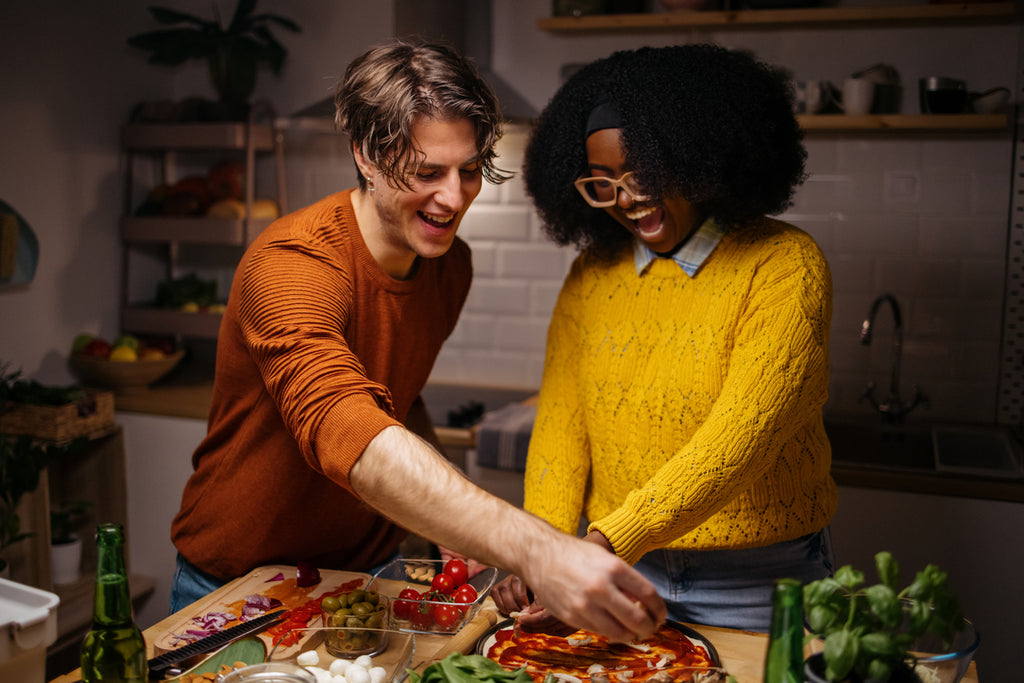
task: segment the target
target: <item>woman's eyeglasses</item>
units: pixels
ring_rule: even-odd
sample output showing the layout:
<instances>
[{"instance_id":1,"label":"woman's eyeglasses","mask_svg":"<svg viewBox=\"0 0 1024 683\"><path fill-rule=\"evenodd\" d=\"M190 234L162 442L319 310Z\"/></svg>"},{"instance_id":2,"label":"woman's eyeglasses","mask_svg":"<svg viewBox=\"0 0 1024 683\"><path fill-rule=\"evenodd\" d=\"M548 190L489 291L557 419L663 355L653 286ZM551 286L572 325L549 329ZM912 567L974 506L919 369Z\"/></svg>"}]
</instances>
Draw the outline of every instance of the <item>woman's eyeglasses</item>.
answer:
<instances>
[{"instance_id":1,"label":"woman's eyeglasses","mask_svg":"<svg viewBox=\"0 0 1024 683\"><path fill-rule=\"evenodd\" d=\"M632 172L627 172L617 179L605 177L592 177L580 178L573 182L575 186L587 203L594 207L601 208L616 204L620 190L625 192L633 202L640 202L649 201L651 197L642 193L640 187L634 179Z\"/></svg>"}]
</instances>

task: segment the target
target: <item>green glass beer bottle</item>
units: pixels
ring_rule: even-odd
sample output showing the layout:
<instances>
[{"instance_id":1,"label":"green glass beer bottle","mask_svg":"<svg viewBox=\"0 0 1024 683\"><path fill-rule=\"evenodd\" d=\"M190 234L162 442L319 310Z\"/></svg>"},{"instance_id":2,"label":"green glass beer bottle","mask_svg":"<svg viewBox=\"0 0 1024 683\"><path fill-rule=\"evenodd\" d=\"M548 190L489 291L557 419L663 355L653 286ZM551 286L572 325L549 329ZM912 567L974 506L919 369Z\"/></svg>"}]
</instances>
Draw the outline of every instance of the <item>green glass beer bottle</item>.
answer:
<instances>
[{"instance_id":1,"label":"green glass beer bottle","mask_svg":"<svg viewBox=\"0 0 1024 683\"><path fill-rule=\"evenodd\" d=\"M119 524L102 524L96 531L97 563L92 626L83 643L81 654L81 678L84 683L146 683L148 679L148 665L144 640L141 631L134 622L124 554L124 533Z\"/></svg>"},{"instance_id":2,"label":"green glass beer bottle","mask_svg":"<svg viewBox=\"0 0 1024 683\"><path fill-rule=\"evenodd\" d=\"M764 668L763 683L801 683L805 682L803 654L803 607L801 582L791 579L779 579L775 583L772 595L772 611L768 645Z\"/></svg>"}]
</instances>

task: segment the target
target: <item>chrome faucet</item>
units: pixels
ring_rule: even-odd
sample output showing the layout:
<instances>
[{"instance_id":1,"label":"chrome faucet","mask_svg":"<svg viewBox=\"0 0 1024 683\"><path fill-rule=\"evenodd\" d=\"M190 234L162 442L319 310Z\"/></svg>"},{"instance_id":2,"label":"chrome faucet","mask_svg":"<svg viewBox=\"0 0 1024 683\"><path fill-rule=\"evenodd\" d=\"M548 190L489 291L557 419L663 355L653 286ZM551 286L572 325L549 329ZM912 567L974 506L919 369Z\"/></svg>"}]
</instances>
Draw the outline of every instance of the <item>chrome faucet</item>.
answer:
<instances>
[{"instance_id":1,"label":"chrome faucet","mask_svg":"<svg viewBox=\"0 0 1024 683\"><path fill-rule=\"evenodd\" d=\"M870 381L860 400L867 400L882 416L885 421L896 423L902 422L903 417L920 404L928 405L928 400L914 384L913 395L909 403L904 403L899 392L902 345L902 318L899 305L895 297L889 293L883 293L873 301L868 316L862 323L860 334L860 343L866 346L871 343L875 319L879 309L884 303L888 303L892 312L894 324L894 339L890 382L888 395L880 403L874 395L875 383Z\"/></svg>"}]
</instances>

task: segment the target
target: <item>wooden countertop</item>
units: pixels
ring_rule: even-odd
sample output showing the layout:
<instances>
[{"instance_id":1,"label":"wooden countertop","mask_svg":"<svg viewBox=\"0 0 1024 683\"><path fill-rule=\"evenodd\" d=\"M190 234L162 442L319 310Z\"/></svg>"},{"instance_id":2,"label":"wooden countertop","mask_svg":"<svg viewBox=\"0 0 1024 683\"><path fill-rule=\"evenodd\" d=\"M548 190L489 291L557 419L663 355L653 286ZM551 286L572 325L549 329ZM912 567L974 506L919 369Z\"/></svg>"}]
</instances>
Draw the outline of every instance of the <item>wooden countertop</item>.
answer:
<instances>
[{"instance_id":1,"label":"wooden countertop","mask_svg":"<svg viewBox=\"0 0 1024 683\"><path fill-rule=\"evenodd\" d=\"M719 653L723 667L737 679L738 683L761 683L767 639L763 634L706 626L690 625L708 639ZM489 597L475 618L454 636L436 635L417 635L413 663L413 668L420 671L430 663L443 658L452 652L471 653L482 634L500 619ZM209 605L233 600L238 590L247 591L253 575L262 570L255 570L250 574L230 582L191 606L165 618L144 631L148 658L158 655L153 645L190 618L204 612ZM53 679L51 683L79 683L80 671L76 670ZM977 683L977 673L973 662L962 683ZM333 573L329 570L320 570L323 577L327 580Z\"/></svg>"}]
</instances>

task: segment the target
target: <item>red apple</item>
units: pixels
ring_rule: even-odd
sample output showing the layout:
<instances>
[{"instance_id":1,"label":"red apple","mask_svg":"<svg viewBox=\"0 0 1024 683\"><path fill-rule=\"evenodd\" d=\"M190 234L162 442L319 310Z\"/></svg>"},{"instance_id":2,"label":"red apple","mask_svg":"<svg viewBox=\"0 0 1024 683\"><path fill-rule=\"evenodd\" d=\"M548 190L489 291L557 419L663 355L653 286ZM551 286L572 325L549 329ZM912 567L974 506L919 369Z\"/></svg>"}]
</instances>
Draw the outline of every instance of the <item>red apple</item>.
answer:
<instances>
[{"instance_id":1,"label":"red apple","mask_svg":"<svg viewBox=\"0 0 1024 683\"><path fill-rule=\"evenodd\" d=\"M105 340L96 337L83 347L81 351L82 355L98 358L107 358L111 351L111 345Z\"/></svg>"},{"instance_id":2,"label":"red apple","mask_svg":"<svg viewBox=\"0 0 1024 683\"><path fill-rule=\"evenodd\" d=\"M207 177L209 190L214 200L225 199L235 199L240 200L244 198L245 176L245 167L242 163L235 161L224 161L213 166L209 169Z\"/></svg>"}]
</instances>

